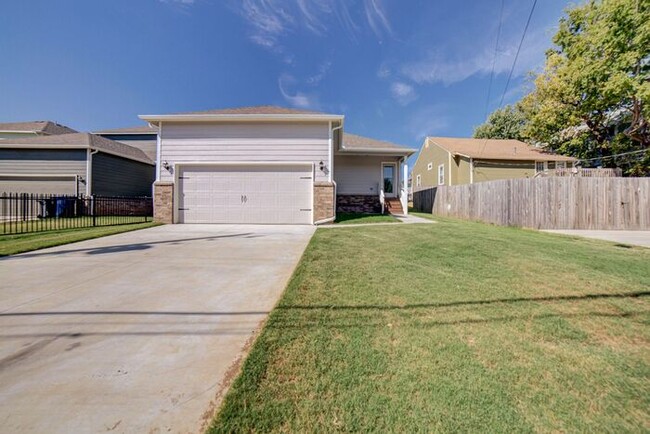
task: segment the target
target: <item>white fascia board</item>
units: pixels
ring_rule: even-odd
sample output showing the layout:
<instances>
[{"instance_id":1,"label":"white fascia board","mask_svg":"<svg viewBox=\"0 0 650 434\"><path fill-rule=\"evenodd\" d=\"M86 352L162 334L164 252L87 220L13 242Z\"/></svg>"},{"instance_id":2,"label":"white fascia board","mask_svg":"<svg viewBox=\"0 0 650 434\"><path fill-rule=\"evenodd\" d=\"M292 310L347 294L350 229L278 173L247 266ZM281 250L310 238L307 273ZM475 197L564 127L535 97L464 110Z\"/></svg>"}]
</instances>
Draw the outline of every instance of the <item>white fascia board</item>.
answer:
<instances>
[{"instance_id":1,"label":"white fascia board","mask_svg":"<svg viewBox=\"0 0 650 434\"><path fill-rule=\"evenodd\" d=\"M339 155L365 155L369 154L378 155L384 155L389 156L393 155L398 156L408 156L412 155L417 152L417 150L406 148L404 150L398 149L388 149L366 148L353 148L355 149L344 148L339 151Z\"/></svg>"},{"instance_id":2,"label":"white fascia board","mask_svg":"<svg viewBox=\"0 0 650 434\"><path fill-rule=\"evenodd\" d=\"M288 121L299 122L322 121L328 122L333 121L343 121L344 115L308 114L201 114L194 115L140 115L139 118L143 120L154 124L162 121L185 122L204 122L211 121L216 122L220 121L225 122L229 121L246 122L273 121Z\"/></svg>"}]
</instances>

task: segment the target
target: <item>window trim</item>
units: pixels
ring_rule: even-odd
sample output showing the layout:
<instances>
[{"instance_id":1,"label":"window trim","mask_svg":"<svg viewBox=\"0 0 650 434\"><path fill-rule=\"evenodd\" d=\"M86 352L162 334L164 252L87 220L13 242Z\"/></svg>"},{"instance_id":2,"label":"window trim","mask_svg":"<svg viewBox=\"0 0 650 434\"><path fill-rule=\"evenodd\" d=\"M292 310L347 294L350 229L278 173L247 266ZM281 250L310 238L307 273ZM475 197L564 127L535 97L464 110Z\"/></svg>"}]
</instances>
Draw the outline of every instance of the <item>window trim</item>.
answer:
<instances>
[{"instance_id":1,"label":"window trim","mask_svg":"<svg viewBox=\"0 0 650 434\"><path fill-rule=\"evenodd\" d=\"M427 166L427 170L430 171L433 169L433 162L429 162Z\"/></svg>"},{"instance_id":2,"label":"window trim","mask_svg":"<svg viewBox=\"0 0 650 434\"><path fill-rule=\"evenodd\" d=\"M438 164L438 186L445 185L445 166L444 164L440 164L439 166ZM442 182L441 180L442 177Z\"/></svg>"},{"instance_id":3,"label":"window trim","mask_svg":"<svg viewBox=\"0 0 650 434\"><path fill-rule=\"evenodd\" d=\"M421 176L422 175L418 174L416 176L416 187L420 187L421 185Z\"/></svg>"}]
</instances>

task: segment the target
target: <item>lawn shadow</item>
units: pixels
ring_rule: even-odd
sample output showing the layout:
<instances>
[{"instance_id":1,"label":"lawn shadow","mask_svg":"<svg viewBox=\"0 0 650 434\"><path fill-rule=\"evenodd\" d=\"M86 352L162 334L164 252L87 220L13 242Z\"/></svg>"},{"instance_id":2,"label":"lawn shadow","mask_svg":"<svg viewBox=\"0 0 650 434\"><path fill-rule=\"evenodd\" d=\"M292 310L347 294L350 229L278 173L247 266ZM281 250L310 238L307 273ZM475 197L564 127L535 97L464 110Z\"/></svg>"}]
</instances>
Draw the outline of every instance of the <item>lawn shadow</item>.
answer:
<instances>
[{"instance_id":1,"label":"lawn shadow","mask_svg":"<svg viewBox=\"0 0 650 434\"><path fill-rule=\"evenodd\" d=\"M264 235L249 233L241 233L237 234L221 235L204 237L188 238L156 241L108 246L88 248L68 249L58 249L55 251L40 251L0 257L0 261L9 259L13 260L18 259L23 259L46 256L56 256L74 253L84 253L90 255L96 255L127 252L131 251L146 250L151 248L156 245L166 245L164 244L177 245L185 242L204 241L212 241L227 238L243 238L247 239L264 237Z\"/></svg>"},{"instance_id":2,"label":"lawn shadow","mask_svg":"<svg viewBox=\"0 0 650 434\"><path fill-rule=\"evenodd\" d=\"M573 301L581 300L598 299L623 298L635 298L649 296L650 291L635 291L637 292L619 293L607 293L557 296L537 297L525 297L479 300L469 300L448 302L430 303L422 303L399 305L301 305L278 305L275 309L284 310L391 310L405 310L463 306L480 305L501 304L531 302Z\"/></svg>"}]
</instances>

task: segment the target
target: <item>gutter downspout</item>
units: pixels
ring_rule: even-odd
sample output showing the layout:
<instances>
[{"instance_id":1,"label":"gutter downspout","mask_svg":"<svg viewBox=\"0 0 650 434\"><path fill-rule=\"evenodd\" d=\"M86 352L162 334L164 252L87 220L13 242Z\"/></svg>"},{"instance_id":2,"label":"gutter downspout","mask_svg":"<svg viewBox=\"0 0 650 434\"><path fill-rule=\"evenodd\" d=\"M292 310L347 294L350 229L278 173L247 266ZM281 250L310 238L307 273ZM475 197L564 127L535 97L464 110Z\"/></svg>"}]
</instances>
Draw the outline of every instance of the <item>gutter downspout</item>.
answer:
<instances>
[{"instance_id":1,"label":"gutter downspout","mask_svg":"<svg viewBox=\"0 0 650 434\"><path fill-rule=\"evenodd\" d=\"M333 162L334 158L333 139L334 135L334 131L338 130L342 130L343 126L343 121L341 121L340 125L336 127L332 128L331 125L331 121L329 124L329 170L329 180L333 185L333 217L332 217L315 222L314 225L320 225L318 224L328 223L336 220L337 212L337 185L333 178L334 166ZM343 147L343 144L340 145Z\"/></svg>"},{"instance_id":2,"label":"gutter downspout","mask_svg":"<svg viewBox=\"0 0 650 434\"><path fill-rule=\"evenodd\" d=\"M92 188L92 165L93 155L99 152L99 150L88 148L87 151L87 157L86 180L86 196L91 196L92 191L91 186Z\"/></svg>"},{"instance_id":3,"label":"gutter downspout","mask_svg":"<svg viewBox=\"0 0 650 434\"><path fill-rule=\"evenodd\" d=\"M157 138L156 151L156 176L155 181L158 182L160 181L160 172L161 150L161 144L162 126L162 122L160 122L158 128ZM151 122L149 125L152 126Z\"/></svg>"}]
</instances>

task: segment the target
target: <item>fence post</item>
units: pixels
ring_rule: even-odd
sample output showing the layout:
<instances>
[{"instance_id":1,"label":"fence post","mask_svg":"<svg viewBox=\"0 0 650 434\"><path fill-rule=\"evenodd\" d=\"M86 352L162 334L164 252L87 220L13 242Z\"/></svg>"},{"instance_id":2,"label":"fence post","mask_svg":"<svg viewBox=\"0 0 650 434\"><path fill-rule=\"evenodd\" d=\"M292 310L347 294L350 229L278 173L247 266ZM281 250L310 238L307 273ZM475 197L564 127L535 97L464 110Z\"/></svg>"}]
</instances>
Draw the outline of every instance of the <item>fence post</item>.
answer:
<instances>
[{"instance_id":1,"label":"fence post","mask_svg":"<svg viewBox=\"0 0 650 434\"><path fill-rule=\"evenodd\" d=\"M96 225L96 208L95 197L93 194L91 197L91 206L93 223L93 227L97 226Z\"/></svg>"}]
</instances>

